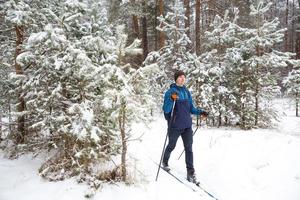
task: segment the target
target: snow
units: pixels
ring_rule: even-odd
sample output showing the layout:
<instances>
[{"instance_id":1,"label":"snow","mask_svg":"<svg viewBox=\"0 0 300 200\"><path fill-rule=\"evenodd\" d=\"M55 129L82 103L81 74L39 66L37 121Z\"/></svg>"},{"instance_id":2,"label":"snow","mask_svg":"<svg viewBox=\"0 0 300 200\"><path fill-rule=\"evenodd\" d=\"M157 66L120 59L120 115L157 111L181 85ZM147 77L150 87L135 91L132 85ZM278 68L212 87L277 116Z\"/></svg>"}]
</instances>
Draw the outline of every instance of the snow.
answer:
<instances>
[{"instance_id":1,"label":"snow","mask_svg":"<svg viewBox=\"0 0 300 200\"><path fill-rule=\"evenodd\" d=\"M69 200L71 196L80 197L76 199L82 199L83 194L87 186L78 184L72 179L61 182L49 182L42 179L38 174L38 169L42 160L40 159L32 159L31 156L24 156L16 160L12 160L1 158L0 165L1 176L0 187L0 199L3 200L37 200L42 198L46 200L54 199L65 200Z\"/></svg>"},{"instance_id":2,"label":"snow","mask_svg":"<svg viewBox=\"0 0 300 200\"><path fill-rule=\"evenodd\" d=\"M300 162L299 158L300 148L300 118L296 118L292 101L288 100L277 100L276 107L284 114L277 127L272 129L256 129L248 131L224 127L218 129L203 126L198 129L194 138L194 160L197 176L203 187L220 200L300 200ZM129 143L129 149L128 162L131 168L137 168L129 176L134 177L139 181L134 185L129 186L121 183L117 184L105 184L96 193L93 199L136 200L195 199L208 200L213 199L208 196L201 197L190 189L180 184L173 178L161 170L157 183L155 179L157 167L152 161L159 162L166 131L166 122L160 114L149 126L149 130L143 124L135 124L132 128L132 138L137 137L144 133L142 140L134 140ZM28 154L16 160L6 159L0 151L0 200L37 200L43 196L43 200L65 200L69 199L76 200L85 199L84 196L88 190L86 184L79 184L73 179L57 182L49 182L42 179L38 174L38 168L43 160L42 156L33 160ZM180 160L176 159L184 149L180 138L168 164L184 178L185 174L184 155Z\"/></svg>"},{"instance_id":3,"label":"snow","mask_svg":"<svg viewBox=\"0 0 300 200\"><path fill-rule=\"evenodd\" d=\"M38 33L32 33L29 38L28 40L28 44L31 46L33 46L37 44L37 43L41 43L43 40L47 39L48 35L48 33L46 32L40 32Z\"/></svg>"}]
</instances>

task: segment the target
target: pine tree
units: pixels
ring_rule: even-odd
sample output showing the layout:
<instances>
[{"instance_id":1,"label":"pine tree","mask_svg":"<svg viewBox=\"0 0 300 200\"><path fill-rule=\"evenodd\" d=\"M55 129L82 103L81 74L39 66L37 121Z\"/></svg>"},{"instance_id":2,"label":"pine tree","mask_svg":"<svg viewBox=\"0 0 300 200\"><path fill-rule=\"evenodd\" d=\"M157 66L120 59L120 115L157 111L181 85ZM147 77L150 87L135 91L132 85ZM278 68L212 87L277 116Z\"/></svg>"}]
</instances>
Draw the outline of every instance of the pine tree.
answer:
<instances>
[{"instance_id":1,"label":"pine tree","mask_svg":"<svg viewBox=\"0 0 300 200\"><path fill-rule=\"evenodd\" d=\"M29 37L24 39L23 50L17 57L16 61L27 74L22 79L22 90L26 106L27 126L32 134L24 136L25 142L20 150L27 150L38 153L47 149L52 150L54 154L40 167L40 175L51 180L59 180L76 175L87 181L93 181L95 177L105 180L110 179L127 181L126 158L127 141L130 137L130 129L133 122L138 120L147 121L154 103L146 87L150 84L147 79L151 74L148 68L136 70L127 62L127 57L142 53L140 47L140 40L134 40L129 46L123 26L111 26L108 22L108 17L102 4L96 1L68 1L62 2L47 2L47 9L41 9L40 13L36 12L41 4L36 3L31 10L30 19L34 19L43 16L41 20L27 29ZM94 171L93 165L108 162L114 157L118 157L122 150L122 161L116 163L120 163L111 173ZM20 76L11 76L11 82L18 81ZM98 183L94 182L94 186L98 188Z\"/></svg>"},{"instance_id":2,"label":"pine tree","mask_svg":"<svg viewBox=\"0 0 300 200\"><path fill-rule=\"evenodd\" d=\"M233 120L234 116L231 107L235 103L235 99L229 87L228 79L229 73L228 75L229 67L226 55L226 50L232 47L237 39L236 34L235 22L238 16L236 11L232 20L229 16L229 12L227 10L223 18L216 16L211 26L211 31L206 31L203 39L207 42L203 46L205 53L195 58L194 65L190 68L191 78L198 81L192 85L195 90L194 94L197 98L197 104L210 111L210 118L212 121L212 125L221 126L224 120L226 124L229 124L229 120Z\"/></svg>"},{"instance_id":3,"label":"pine tree","mask_svg":"<svg viewBox=\"0 0 300 200\"><path fill-rule=\"evenodd\" d=\"M172 77L174 69L180 69L186 71L189 67L191 60L192 56L189 50L188 44L191 44L190 38L187 37L186 32L184 21L185 19L184 10L179 10L175 12L177 13L169 12L163 17L159 17L160 24L158 28L159 31L163 32L167 39L165 42L165 46L158 51L154 51L150 53L145 61L146 65L154 64L158 65L160 69L160 73L156 76L159 84L161 88L161 92L167 88L169 81L173 79ZM180 7L181 3L176 6Z\"/></svg>"},{"instance_id":4,"label":"pine tree","mask_svg":"<svg viewBox=\"0 0 300 200\"><path fill-rule=\"evenodd\" d=\"M274 45L282 41L284 36L284 30L282 29L278 30L279 20L276 18L271 21L267 21L264 19L264 15L270 7L271 3L267 4L260 0L258 3L251 6L251 15L256 27L251 29L238 27L240 41L235 43L235 47L230 49L228 52L228 57L233 66L231 73L238 75L231 80L233 90L237 99L237 105L236 109L239 114L241 127L245 129L257 126L262 126L264 127L272 124L271 119L277 118L276 112L272 109L272 105L270 102L273 96L280 93L280 88L277 84L276 79L276 68L285 67L290 61L292 54L290 53L283 53L274 49Z\"/></svg>"},{"instance_id":5,"label":"pine tree","mask_svg":"<svg viewBox=\"0 0 300 200\"><path fill-rule=\"evenodd\" d=\"M283 82L285 87L287 88L287 94L292 96L294 98L295 102L295 109L296 117L299 117L299 110L300 92L300 69L295 68L289 73L288 77L285 78Z\"/></svg>"}]
</instances>

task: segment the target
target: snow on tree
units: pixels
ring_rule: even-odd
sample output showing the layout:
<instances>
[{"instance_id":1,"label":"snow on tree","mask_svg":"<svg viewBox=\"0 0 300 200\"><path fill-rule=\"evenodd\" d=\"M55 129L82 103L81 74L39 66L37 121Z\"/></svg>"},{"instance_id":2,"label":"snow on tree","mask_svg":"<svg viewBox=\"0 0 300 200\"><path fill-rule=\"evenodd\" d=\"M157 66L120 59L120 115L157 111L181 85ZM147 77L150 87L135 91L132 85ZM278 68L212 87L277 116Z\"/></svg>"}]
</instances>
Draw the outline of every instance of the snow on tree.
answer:
<instances>
[{"instance_id":1,"label":"snow on tree","mask_svg":"<svg viewBox=\"0 0 300 200\"><path fill-rule=\"evenodd\" d=\"M189 51L189 44L191 44L191 40L186 34L186 30L184 27L184 22L185 18L184 11L180 5L183 5L176 0L175 7L178 8L176 12L169 12L164 16L157 17L160 23L156 28L160 31L163 32L166 38L165 44L162 48L157 51L150 52L144 62L145 66L159 67L159 71L155 76L153 80L154 83L151 88L152 93L156 96L161 96L163 91L165 91L173 80L173 76L174 70L180 69L184 71L188 70L192 62L193 56Z\"/></svg>"},{"instance_id":2,"label":"snow on tree","mask_svg":"<svg viewBox=\"0 0 300 200\"><path fill-rule=\"evenodd\" d=\"M198 105L210 111L210 116L211 124L221 126L224 120L227 125L231 119L232 121L235 116L231 109L231 105L235 103L235 97L233 96L228 84L228 68L229 68L226 56L226 50L233 46L234 42L237 40L236 35L235 21L236 21L238 13L236 9L232 20L229 16L229 12L226 10L224 17L216 16L211 26L211 31L206 31L204 38L206 42L203 46L206 52L199 56L194 58L194 64L189 69L190 78L194 80L190 87L195 90L194 93Z\"/></svg>"},{"instance_id":3,"label":"snow on tree","mask_svg":"<svg viewBox=\"0 0 300 200\"><path fill-rule=\"evenodd\" d=\"M299 111L300 87L300 71L299 67L295 67L283 81L284 85L287 89L286 93L294 97L295 103L296 116L299 117ZM299 66L299 63L298 64Z\"/></svg>"},{"instance_id":4,"label":"snow on tree","mask_svg":"<svg viewBox=\"0 0 300 200\"><path fill-rule=\"evenodd\" d=\"M280 88L277 84L276 79L276 72L277 68L287 67L287 63L291 63L291 58L292 54L287 52L285 53L275 50L274 46L283 40L285 30L283 29L278 30L279 20L276 18L271 21L266 21L264 17L265 12L270 8L271 3L266 3L262 1L258 1L257 3L252 5L250 15L253 19L255 26L254 28L244 28L238 27L238 36L240 40L235 42L235 44L233 48L228 49L227 57L232 66L230 73L235 74L230 81L233 92L237 100L237 105L235 109L238 114L241 127L245 129L259 126L264 127L272 125L272 119L277 119L278 117L272 106L271 98L280 93Z\"/></svg>"},{"instance_id":5,"label":"snow on tree","mask_svg":"<svg viewBox=\"0 0 300 200\"><path fill-rule=\"evenodd\" d=\"M140 41L136 40L131 44L127 45L127 36L124 32L124 26L111 27L107 22L107 14L102 4L96 1L85 1L67 0L56 5L49 3L47 8L41 10L42 22L29 31L29 37L25 39L23 50L17 57L16 61L23 69L27 69L23 79L22 90L26 104L27 129L33 134L26 135L22 149L32 151L36 153L42 152L47 149L52 152L50 158L40 167L40 175L51 180L59 180L76 175L82 180L86 180L92 182L93 187L97 188L100 182L95 180L95 176L102 180L122 180L130 183L130 172L126 171L126 153L127 143L130 139L130 129L133 122L149 120L154 101L147 88L150 83L148 77L152 75L152 70L146 67L135 70L125 62L126 57L141 53ZM118 165L114 167L100 168L95 166L113 162ZM11 75L11 82L21 79L17 76ZM118 160L121 155L122 161Z\"/></svg>"}]
</instances>

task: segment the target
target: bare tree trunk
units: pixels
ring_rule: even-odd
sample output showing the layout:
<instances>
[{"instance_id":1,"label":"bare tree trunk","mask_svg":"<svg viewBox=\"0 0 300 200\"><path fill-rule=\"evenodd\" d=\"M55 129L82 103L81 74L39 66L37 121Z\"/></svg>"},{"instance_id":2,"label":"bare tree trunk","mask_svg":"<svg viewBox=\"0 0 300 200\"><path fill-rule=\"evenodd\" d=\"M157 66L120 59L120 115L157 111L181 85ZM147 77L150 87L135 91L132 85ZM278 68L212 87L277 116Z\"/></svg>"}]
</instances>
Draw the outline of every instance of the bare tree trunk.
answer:
<instances>
[{"instance_id":1,"label":"bare tree trunk","mask_svg":"<svg viewBox=\"0 0 300 200\"><path fill-rule=\"evenodd\" d=\"M285 51L289 51L288 46L288 21L289 7L289 0L286 0L286 8L285 21L287 30L285 32L285 40L284 49Z\"/></svg>"},{"instance_id":2,"label":"bare tree trunk","mask_svg":"<svg viewBox=\"0 0 300 200\"><path fill-rule=\"evenodd\" d=\"M259 107L259 95L260 87L259 82L256 82L255 89L255 126L259 125L258 124ZM256 48L256 54L258 57L262 56L263 52L263 51L258 45ZM256 72L256 77L259 77L259 67L260 67L258 63L256 65L255 74ZM258 32L259 34L259 29Z\"/></svg>"},{"instance_id":3,"label":"bare tree trunk","mask_svg":"<svg viewBox=\"0 0 300 200\"><path fill-rule=\"evenodd\" d=\"M111 23L113 23L119 19L120 15L119 12L120 14L120 9L122 1L120 0L110 0L108 5L109 6L108 9L109 10L108 13L109 14L108 17L108 21Z\"/></svg>"},{"instance_id":4,"label":"bare tree trunk","mask_svg":"<svg viewBox=\"0 0 300 200\"><path fill-rule=\"evenodd\" d=\"M221 48L222 50L221 43L221 38L219 33L218 38L218 48L217 46L218 52L218 64L220 70L222 66L221 59ZM222 115L223 113L221 111L221 106L219 106L219 113L218 122L218 126L219 128L222 124ZM221 105L223 101L223 97L220 93L219 95L219 105ZM219 86L221 86L221 80L219 80Z\"/></svg>"},{"instance_id":5,"label":"bare tree trunk","mask_svg":"<svg viewBox=\"0 0 300 200\"><path fill-rule=\"evenodd\" d=\"M185 14L186 19L185 20L185 24L186 34L190 39L190 0L184 0Z\"/></svg>"},{"instance_id":6,"label":"bare tree trunk","mask_svg":"<svg viewBox=\"0 0 300 200\"><path fill-rule=\"evenodd\" d=\"M22 69L20 65L18 64L16 59L18 55L22 54L21 53L21 46L24 40L24 34L23 29L21 26L17 26L16 24L15 29L17 38L16 39L15 61L15 70L17 75L20 75L24 74ZM17 119L17 131L16 142L19 143L23 143L25 138L26 131L25 130L25 117L22 113ZM20 114L21 113L25 111L25 101L23 95L22 97L22 92L20 88L20 91L18 91L18 101L17 110ZM21 88L22 82L21 84L19 87Z\"/></svg>"},{"instance_id":7,"label":"bare tree trunk","mask_svg":"<svg viewBox=\"0 0 300 200\"><path fill-rule=\"evenodd\" d=\"M214 115L212 118L212 125L215 126L216 126L216 119ZM215 102L216 101L216 97L214 95L212 98L212 102ZM213 93L217 93L214 91L213 89Z\"/></svg>"},{"instance_id":8,"label":"bare tree trunk","mask_svg":"<svg viewBox=\"0 0 300 200\"><path fill-rule=\"evenodd\" d=\"M296 45L295 49L296 53L296 59L300 59L300 31L299 29L296 33Z\"/></svg>"},{"instance_id":9,"label":"bare tree trunk","mask_svg":"<svg viewBox=\"0 0 300 200\"><path fill-rule=\"evenodd\" d=\"M165 36L164 32L160 31L159 32L159 48L160 48L164 47L165 43ZM163 0L159 0L159 15L162 16L164 15L164 2Z\"/></svg>"},{"instance_id":10,"label":"bare tree trunk","mask_svg":"<svg viewBox=\"0 0 300 200\"><path fill-rule=\"evenodd\" d=\"M9 127L9 135L11 135L12 131L12 122L11 111L10 96L8 98L8 113Z\"/></svg>"},{"instance_id":11,"label":"bare tree trunk","mask_svg":"<svg viewBox=\"0 0 300 200\"><path fill-rule=\"evenodd\" d=\"M158 34L158 30L156 28L158 25L158 19L157 21L158 13L158 5L157 1L159 0L155 0L155 14L154 25L155 41L155 51L159 50L158 49L158 41L159 37Z\"/></svg>"},{"instance_id":12,"label":"bare tree trunk","mask_svg":"<svg viewBox=\"0 0 300 200\"><path fill-rule=\"evenodd\" d=\"M224 121L225 125L226 126L230 125L228 124L229 122L228 115L227 115L229 108L228 110L228 106L226 102L227 102L227 101L226 97L224 101L226 112L225 110L226 113L224 117Z\"/></svg>"},{"instance_id":13,"label":"bare tree trunk","mask_svg":"<svg viewBox=\"0 0 300 200\"><path fill-rule=\"evenodd\" d=\"M0 143L2 140L2 112L0 112Z\"/></svg>"},{"instance_id":14,"label":"bare tree trunk","mask_svg":"<svg viewBox=\"0 0 300 200\"><path fill-rule=\"evenodd\" d=\"M295 48L296 54L296 59L300 59L300 25L299 27L300 23L300 15L299 13L297 17L297 21L296 36L296 44ZM299 8L300 6L300 0L298 0Z\"/></svg>"},{"instance_id":15,"label":"bare tree trunk","mask_svg":"<svg viewBox=\"0 0 300 200\"><path fill-rule=\"evenodd\" d=\"M221 107L219 107L219 111L218 122L218 127L222 126L222 116ZM222 95L219 95L219 102L221 106L222 103Z\"/></svg>"},{"instance_id":16,"label":"bare tree trunk","mask_svg":"<svg viewBox=\"0 0 300 200\"><path fill-rule=\"evenodd\" d=\"M258 99L259 93L259 88L258 84L256 84L255 91L255 126L259 125L258 124L258 120L259 106L259 97Z\"/></svg>"},{"instance_id":17,"label":"bare tree trunk","mask_svg":"<svg viewBox=\"0 0 300 200\"><path fill-rule=\"evenodd\" d=\"M201 0L196 0L196 5L195 10L196 14L195 21L195 35L196 33L195 37L196 49L196 54L199 55L200 55L201 51L200 53L201 49L199 48L201 48L200 33L200 14L201 4Z\"/></svg>"},{"instance_id":18,"label":"bare tree trunk","mask_svg":"<svg viewBox=\"0 0 300 200\"><path fill-rule=\"evenodd\" d=\"M66 80L62 80L62 95L65 99L66 101L68 97L67 96L67 91L65 81ZM63 106L63 110L66 114L68 108L67 104L64 104Z\"/></svg>"},{"instance_id":19,"label":"bare tree trunk","mask_svg":"<svg viewBox=\"0 0 300 200\"><path fill-rule=\"evenodd\" d=\"M201 84L199 80L197 78L196 80L196 85L197 95L195 101L197 106L198 106L202 107L203 106L199 104L201 104L200 95L202 90L201 89Z\"/></svg>"},{"instance_id":20,"label":"bare tree trunk","mask_svg":"<svg viewBox=\"0 0 300 200\"><path fill-rule=\"evenodd\" d=\"M139 24L137 15L132 15L133 33L135 38L140 38ZM129 1L133 4L135 4L135 0L133 0Z\"/></svg>"},{"instance_id":21,"label":"bare tree trunk","mask_svg":"<svg viewBox=\"0 0 300 200\"><path fill-rule=\"evenodd\" d=\"M145 60L147 56L149 51L148 48L148 41L147 30L147 26L146 9L146 3L147 2L143 1L144 13L145 14L142 18L142 38L143 54L143 59Z\"/></svg>"},{"instance_id":22,"label":"bare tree trunk","mask_svg":"<svg viewBox=\"0 0 300 200\"><path fill-rule=\"evenodd\" d=\"M175 37L174 52L175 57L178 52L178 46L177 42L179 39L178 35L178 31L176 31L180 28L179 26L178 11L175 11L175 17L176 15L175 20L175 25L177 28L175 32Z\"/></svg>"},{"instance_id":23,"label":"bare tree trunk","mask_svg":"<svg viewBox=\"0 0 300 200\"><path fill-rule=\"evenodd\" d=\"M259 125L258 124L258 120L259 104L259 97L258 99L259 93L259 83L256 82L255 89L255 126ZM256 76L258 76L258 72L259 66L257 62L256 67ZM259 57L259 51L257 46L257 54Z\"/></svg>"},{"instance_id":24,"label":"bare tree trunk","mask_svg":"<svg viewBox=\"0 0 300 200\"><path fill-rule=\"evenodd\" d=\"M126 174L126 159L127 147L126 134L125 129L126 111L126 106L125 102L122 102L121 109L119 113L119 126L121 135L122 147L121 161L121 165L122 181L126 182L127 177Z\"/></svg>"},{"instance_id":25,"label":"bare tree trunk","mask_svg":"<svg viewBox=\"0 0 300 200\"><path fill-rule=\"evenodd\" d=\"M295 52L294 38L296 37L294 37L295 33L295 4L294 0L293 0L292 5L292 28L291 33L290 44L291 52Z\"/></svg>"},{"instance_id":26,"label":"bare tree trunk","mask_svg":"<svg viewBox=\"0 0 300 200\"><path fill-rule=\"evenodd\" d=\"M214 7L212 1L210 0L207 1L208 11L206 12L207 14L208 25L211 24L212 21L214 16L212 11L214 11Z\"/></svg>"},{"instance_id":27,"label":"bare tree trunk","mask_svg":"<svg viewBox=\"0 0 300 200\"><path fill-rule=\"evenodd\" d=\"M240 92L241 96L240 97L241 100L243 97L243 93L244 95L246 91L246 87L247 77L246 77L248 73L246 69L243 69L242 74L242 78L240 84L241 91ZM246 125L246 112L245 103L241 101L240 103L241 107L240 108L241 118L241 122L240 127L245 130L247 126Z\"/></svg>"},{"instance_id":28,"label":"bare tree trunk","mask_svg":"<svg viewBox=\"0 0 300 200\"><path fill-rule=\"evenodd\" d=\"M295 95L296 96L295 101L296 99L296 117L299 117L299 111L298 113L299 109L299 95L297 91Z\"/></svg>"}]
</instances>

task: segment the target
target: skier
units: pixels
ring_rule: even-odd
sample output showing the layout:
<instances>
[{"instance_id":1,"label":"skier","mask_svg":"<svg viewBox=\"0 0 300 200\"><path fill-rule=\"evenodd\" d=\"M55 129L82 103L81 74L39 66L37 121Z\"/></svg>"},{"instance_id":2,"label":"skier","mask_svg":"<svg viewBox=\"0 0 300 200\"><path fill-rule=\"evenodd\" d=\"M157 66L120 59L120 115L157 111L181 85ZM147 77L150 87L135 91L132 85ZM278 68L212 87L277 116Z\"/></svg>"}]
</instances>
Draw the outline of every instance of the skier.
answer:
<instances>
[{"instance_id":1,"label":"skier","mask_svg":"<svg viewBox=\"0 0 300 200\"><path fill-rule=\"evenodd\" d=\"M175 83L170 85L170 89L165 92L164 98L163 109L165 117L168 122L168 144L163 155L162 168L167 171L171 170L170 169L168 163L171 153L174 149L178 139L180 135L184 143L185 155L185 159L187 171L187 180L196 184L200 184L199 183L196 178L195 173L193 162L193 155L192 146L193 140L192 121L191 114L200 115L203 120L208 116L208 112L207 112L202 109L198 109L194 107L192 97L190 93L184 84L185 82L185 72L179 70L174 73L174 77ZM175 104L172 120L171 118L171 114L173 107L174 102Z\"/></svg>"}]
</instances>

